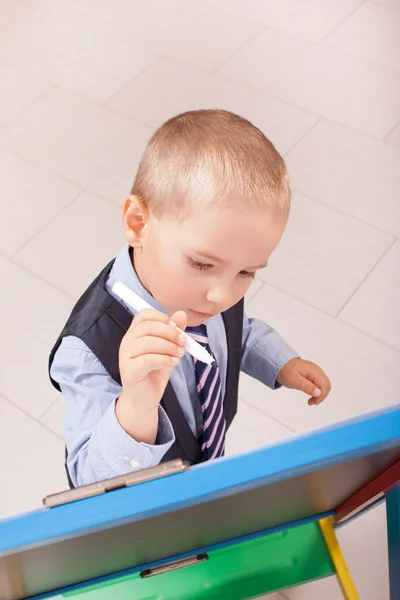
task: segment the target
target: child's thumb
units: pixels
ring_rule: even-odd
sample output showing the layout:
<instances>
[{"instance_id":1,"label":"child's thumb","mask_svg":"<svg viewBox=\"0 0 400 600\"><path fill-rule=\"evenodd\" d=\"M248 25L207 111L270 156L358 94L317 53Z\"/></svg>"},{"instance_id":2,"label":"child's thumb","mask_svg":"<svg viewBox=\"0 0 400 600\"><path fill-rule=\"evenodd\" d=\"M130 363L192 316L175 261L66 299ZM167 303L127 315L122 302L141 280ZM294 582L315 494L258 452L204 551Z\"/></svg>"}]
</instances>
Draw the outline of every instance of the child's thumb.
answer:
<instances>
[{"instance_id":1,"label":"child's thumb","mask_svg":"<svg viewBox=\"0 0 400 600\"><path fill-rule=\"evenodd\" d=\"M315 398L321 395L321 391L313 382L309 380L305 377L303 375L299 374L297 382L297 386L296 386L298 390L302 391L308 395Z\"/></svg>"},{"instance_id":2,"label":"child's thumb","mask_svg":"<svg viewBox=\"0 0 400 600\"><path fill-rule=\"evenodd\" d=\"M185 329L187 325L187 316L185 312L183 311L178 311L171 315L171 320L175 322L178 328L182 329L180 330L185 330Z\"/></svg>"}]
</instances>

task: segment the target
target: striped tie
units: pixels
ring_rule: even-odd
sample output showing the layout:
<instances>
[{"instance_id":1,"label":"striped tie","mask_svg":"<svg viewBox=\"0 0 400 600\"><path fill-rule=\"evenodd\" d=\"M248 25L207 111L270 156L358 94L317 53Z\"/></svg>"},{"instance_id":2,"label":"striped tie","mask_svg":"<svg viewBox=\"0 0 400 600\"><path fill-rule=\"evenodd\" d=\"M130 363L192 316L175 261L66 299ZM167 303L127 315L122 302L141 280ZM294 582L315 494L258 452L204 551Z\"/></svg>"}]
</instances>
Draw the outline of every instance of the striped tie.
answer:
<instances>
[{"instance_id":1,"label":"striped tie","mask_svg":"<svg viewBox=\"0 0 400 600\"><path fill-rule=\"evenodd\" d=\"M205 460L210 460L222 456L225 449L225 438L226 426L225 417L223 411L223 401L222 397L220 376L218 367L214 368L194 358L196 382L203 415L204 431L202 449ZM210 348L205 324L195 327L188 327L186 331L193 339L199 343L215 358Z\"/></svg>"}]
</instances>

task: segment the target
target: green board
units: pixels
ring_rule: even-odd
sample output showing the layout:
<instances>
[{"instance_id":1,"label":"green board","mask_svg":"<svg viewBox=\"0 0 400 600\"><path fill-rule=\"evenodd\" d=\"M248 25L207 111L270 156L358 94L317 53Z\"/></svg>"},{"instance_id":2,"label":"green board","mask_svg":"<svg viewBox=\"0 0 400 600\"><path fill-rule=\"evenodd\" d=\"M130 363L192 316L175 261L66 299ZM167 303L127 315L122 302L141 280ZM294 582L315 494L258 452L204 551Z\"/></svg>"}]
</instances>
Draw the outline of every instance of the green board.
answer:
<instances>
[{"instance_id":1,"label":"green board","mask_svg":"<svg viewBox=\"0 0 400 600\"><path fill-rule=\"evenodd\" d=\"M84 585L78 589L53 596L51 600L64 600L68 598L78 600L168 600L181 600L190 598L192 600L242 600L258 596L335 574L335 570L317 521L280 532L217 549L209 552L207 559L192 565L148 577L142 577L140 572L123 576L116 576L104 582L91 585Z\"/></svg>"}]
</instances>

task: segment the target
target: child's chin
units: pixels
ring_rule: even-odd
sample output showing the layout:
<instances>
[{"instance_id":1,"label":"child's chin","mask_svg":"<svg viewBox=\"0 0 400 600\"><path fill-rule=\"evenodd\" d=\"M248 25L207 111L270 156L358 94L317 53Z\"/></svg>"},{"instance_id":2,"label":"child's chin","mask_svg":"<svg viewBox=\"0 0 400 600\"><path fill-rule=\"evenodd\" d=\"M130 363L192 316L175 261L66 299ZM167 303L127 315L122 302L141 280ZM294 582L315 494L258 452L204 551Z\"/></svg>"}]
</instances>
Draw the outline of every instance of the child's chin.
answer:
<instances>
[{"instance_id":1,"label":"child's chin","mask_svg":"<svg viewBox=\"0 0 400 600\"><path fill-rule=\"evenodd\" d=\"M200 325L206 322L207 318L210 318L194 312L195 311L190 311L190 314L188 314L188 321L187 325L192 327Z\"/></svg>"}]
</instances>

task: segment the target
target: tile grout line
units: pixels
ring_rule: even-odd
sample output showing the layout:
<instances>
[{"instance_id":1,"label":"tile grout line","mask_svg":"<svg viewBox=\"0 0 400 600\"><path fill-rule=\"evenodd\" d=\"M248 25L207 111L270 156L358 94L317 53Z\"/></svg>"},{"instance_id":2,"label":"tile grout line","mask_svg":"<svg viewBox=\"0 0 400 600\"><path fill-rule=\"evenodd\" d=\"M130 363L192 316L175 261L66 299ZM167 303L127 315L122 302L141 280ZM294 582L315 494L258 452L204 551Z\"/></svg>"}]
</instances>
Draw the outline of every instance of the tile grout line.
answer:
<instances>
[{"instance_id":1,"label":"tile grout line","mask_svg":"<svg viewBox=\"0 0 400 600\"><path fill-rule=\"evenodd\" d=\"M98 35L101 39L107 37L111 41L116 41L130 47L155 54L158 53L147 47L132 43L130 37L114 35L108 31L105 31L100 28L93 27L88 24L83 23L79 18L68 17L67 15L59 13L55 10L52 11L48 6L40 5L32 5L29 10L32 12L44 13L48 16L60 21L64 21L74 26L79 29L86 30Z\"/></svg>"},{"instance_id":2,"label":"tile grout line","mask_svg":"<svg viewBox=\"0 0 400 600\"><path fill-rule=\"evenodd\" d=\"M341 127L346 128L359 134L367 136L373 140L382 142L384 141L383 136L387 135L386 133L381 136L370 133L356 128L344 123L325 116L319 113L313 112L309 109L292 103L275 95L261 91L247 84L240 83L226 76L224 76L220 73L215 72L213 74L219 77L223 80L234 84L262 95L268 98L289 106L294 109L301 111L310 115L327 121Z\"/></svg>"},{"instance_id":3,"label":"tile grout line","mask_svg":"<svg viewBox=\"0 0 400 600\"><path fill-rule=\"evenodd\" d=\"M264 281L264 286L268 286L277 291L311 309L316 311L323 316L333 320L337 319L336 316L326 312L319 307L311 304L305 300L281 288L275 284L273 284L268 281ZM343 324L350 328L355 330L376 342L397 352L400 353L400 349L382 340L354 325L338 319ZM261 287L252 298L247 302L247 308L262 289ZM397 237L393 242L392 245L397 241Z\"/></svg>"},{"instance_id":4,"label":"tile grout line","mask_svg":"<svg viewBox=\"0 0 400 600\"><path fill-rule=\"evenodd\" d=\"M46 173L65 182L78 188L81 191L78 193L88 193L96 196L118 208L118 206L116 202L98 192L83 186L79 183L70 179L56 171L51 170L36 160L26 156L4 145L0 148L6 152L13 155L18 158L37 167ZM97 105L108 110L118 116L122 116L105 106ZM146 124L135 121L138 124L144 125ZM0 131L0 142L2 141Z\"/></svg>"},{"instance_id":5,"label":"tile grout line","mask_svg":"<svg viewBox=\"0 0 400 600\"><path fill-rule=\"evenodd\" d=\"M359 284L353 291L345 302L335 315L334 318L341 320L340 315L355 295L357 293L374 271L387 255L398 240L395 237L383 253L374 263L371 268Z\"/></svg>"},{"instance_id":6,"label":"tile grout line","mask_svg":"<svg viewBox=\"0 0 400 600\"><path fill-rule=\"evenodd\" d=\"M205 73L217 75L217 71L225 65L228 60L229 60L239 52L258 35L267 29L271 29L299 40L314 46L318 46L325 36L333 32L334 30L328 34L324 34L320 41L315 42L305 39L299 36L280 29L275 28L258 22L249 20L243 17L239 17L219 8L209 7L211 10L215 10L249 23L260 26L260 30L252 35L239 49L235 51L218 66L212 70L204 70L197 67L190 63L182 62L187 66L197 68ZM42 11L49 15L57 18L61 20L65 20L70 23L87 30L104 35L104 33L98 29L91 27L71 18L64 15L61 15L56 12L52 11L46 7L31 7L30 11ZM340 51L340 50L321 45L321 47L325 47L338 52L338 53L351 58L354 60L359 60L371 66L381 68L395 74L399 74L398 70L371 62L361 57L355 57L354 55ZM137 48L158 55L158 58L165 58L171 60L178 60L171 57L160 53L149 47L133 44ZM108 32L104 32L111 39L126 43L130 42L129 38L115 36ZM362 2L358 5L345 18L339 25L343 22L361 6ZM304 111L311 112L307 109L299 107L287 102L287 104ZM200 5L195 1L191 1L191 5ZM279 100L279 98L267 95L269 98ZM106 106L105 102L98 105ZM323 115L316 115L324 118ZM131 80L134 81L136 76ZM249 88L256 92L253 88ZM373 134L365 134L369 135Z\"/></svg>"},{"instance_id":7,"label":"tile grout line","mask_svg":"<svg viewBox=\"0 0 400 600\"><path fill-rule=\"evenodd\" d=\"M55 285L50 281L41 276L37 273L31 270L25 266L19 263L13 259L8 259L13 265L23 270L35 278L44 283L48 285L52 288L70 299L75 303L77 302L77 298L71 294L60 288Z\"/></svg>"},{"instance_id":8,"label":"tile grout line","mask_svg":"<svg viewBox=\"0 0 400 600\"><path fill-rule=\"evenodd\" d=\"M8 29L13 27L20 18L23 17L33 10L31 5L21 4L24 9L20 15L12 17L10 22L5 26L4 27L0 27L0 34L1 34L5 33Z\"/></svg>"},{"instance_id":9,"label":"tile grout line","mask_svg":"<svg viewBox=\"0 0 400 600\"><path fill-rule=\"evenodd\" d=\"M0 131L0 143L2 144L1 148L6 152L12 154L18 158L32 164L37 167L41 169L46 173L62 180L69 184L77 187L84 191L85 189L80 184L75 181L69 179L63 175L51 170L38 161L27 156L12 148L5 144Z\"/></svg>"},{"instance_id":10,"label":"tile grout line","mask_svg":"<svg viewBox=\"0 0 400 600\"><path fill-rule=\"evenodd\" d=\"M31 236L16 250L9 256L9 259L14 262L15 257L20 252L39 235L44 231L58 218L69 208L85 193L85 189L81 189L66 205L62 207L58 213L54 215L52 219L43 225ZM15 262L19 263L17 259Z\"/></svg>"},{"instance_id":11,"label":"tile grout line","mask_svg":"<svg viewBox=\"0 0 400 600\"><path fill-rule=\"evenodd\" d=\"M364 220L359 217L346 212L342 209L331 205L304 192L298 188L293 188L293 194L298 194L306 198L312 202L316 203L339 214L343 216L366 226L373 230L389 237L397 239L398 236L392 232L385 230L379 228L369 222Z\"/></svg>"},{"instance_id":12,"label":"tile grout line","mask_svg":"<svg viewBox=\"0 0 400 600\"><path fill-rule=\"evenodd\" d=\"M398 8L396 7L394 8L388 5L386 5L381 2L373 0L364 0L370 2L376 6L384 8L397 16L398 14Z\"/></svg>"},{"instance_id":13,"label":"tile grout line","mask_svg":"<svg viewBox=\"0 0 400 600\"><path fill-rule=\"evenodd\" d=\"M51 94L56 90L60 90L68 94L74 95L79 99L84 102L92 103L130 121L154 130L155 126L151 124L137 119L131 116L121 112L109 106L108 103L126 87L136 80L142 73L162 59L171 61L199 72L204 75L211 75L220 78L221 80L250 91L266 98L290 107L322 121L326 121L377 141L388 143L392 147L396 146L386 141L386 139L399 123L398 121L389 132L382 137L356 128L344 123L311 111L310 109L299 106L277 96L266 93L250 86L233 80L216 72L222 67L217 67L216 71L209 71L205 70L186 62L160 54L156 60L139 73L125 86L109 99L103 102L96 101L78 92L78 91L65 88L57 84L43 80L34 76L50 86L50 88L29 106L25 108L11 119L6 125L11 124L15 118L20 117L24 112L32 107L47 94ZM19 68L17 69L32 77L34 75ZM285 155L293 149L294 146L285 153ZM250 40L242 46L244 47ZM1 129L0 131L0 140L1 138ZM24 158L26 158L22 155L18 155Z\"/></svg>"},{"instance_id":14,"label":"tile grout line","mask_svg":"<svg viewBox=\"0 0 400 600\"><path fill-rule=\"evenodd\" d=\"M165 57L161 55L154 52L152 53L156 55L155 59L148 64L142 69L128 82L121 87L118 91L111 95L108 99L103 102L99 103L101 105L108 108L108 104L114 100L118 96L123 93L125 89L133 83L141 76L146 73L149 69L155 65Z\"/></svg>"},{"instance_id":15,"label":"tile grout line","mask_svg":"<svg viewBox=\"0 0 400 600\"><path fill-rule=\"evenodd\" d=\"M56 398L44 411L37 419L39 421L52 409L57 402L58 402L59 398Z\"/></svg>"},{"instance_id":16,"label":"tile grout line","mask_svg":"<svg viewBox=\"0 0 400 600\"><path fill-rule=\"evenodd\" d=\"M259 33L263 32L266 30L270 30L295 39L311 46L328 49L341 55L350 58L355 62L360 62L367 65L380 68L392 74L399 74L399 69L376 63L360 56L352 54L343 50L327 45L321 43L343 23L355 12L359 9L365 0L361 0L360 4L355 7L335 28L325 34L318 40L314 41L297 34L275 27L271 25L261 24L257 22L251 22L255 24L260 24L262 28ZM224 12L230 16L234 16L230 13ZM223 66L229 59L223 62ZM237 53L236 51L233 56Z\"/></svg>"},{"instance_id":17,"label":"tile grout line","mask_svg":"<svg viewBox=\"0 0 400 600\"><path fill-rule=\"evenodd\" d=\"M257 282L258 280L261 284L261 285L257 291L249 298L246 301L246 306L258 295L265 286L266 284L266 282L257 276Z\"/></svg>"},{"instance_id":18,"label":"tile grout line","mask_svg":"<svg viewBox=\"0 0 400 600\"><path fill-rule=\"evenodd\" d=\"M320 39L317 43L317 44L323 46L322 41L323 43L326 39L328 37L333 33L350 17L356 12L359 10L362 5L364 5L364 0L360 0L359 4L356 5L340 22L335 25L333 29L325 33Z\"/></svg>"},{"instance_id":19,"label":"tile grout line","mask_svg":"<svg viewBox=\"0 0 400 600\"><path fill-rule=\"evenodd\" d=\"M391 135L400 124L400 121L398 121L389 132L383 139L384 142L389 144L392 146L398 147L395 145L388 141L389 136Z\"/></svg>"},{"instance_id":20,"label":"tile grout line","mask_svg":"<svg viewBox=\"0 0 400 600\"><path fill-rule=\"evenodd\" d=\"M0 131L0 141L2 138L2 134L1 129L4 128L9 127L14 125L14 122L24 115L25 112L30 110L40 101L47 95L53 93L58 86L55 84L47 80L44 80L21 68L12 66L11 68L16 70L25 75L36 79L42 83L50 86L34 100L15 114L8 120L2 124Z\"/></svg>"},{"instance_id":21,"label":"tile grout line","mask_svg":"<svg viewBox=\"0 0 400 600\"><path fill-rule=\"evenodd\" d=\"M225 66L226 63L234 57L240 52L245 49L245 47L249 44L260 34L264 31L266 27L259 24L260 29L249 37L239 48L234 51L227 57L216 67L210 71L204 71L210 74L217 75L217 71Z\"/></svg>"},{"instance_id":22,"label":"tile grout line","mask_svg":"<svg viewBox=\"0 0 400 600\"><path fill-rule=\"evenodd\" d=\"M266 416L278 424L284 427L292 432L292 433L297 434L298 432L290 426L281 421L275 417L264 411L239 395L240 400L248 406L249 406L263 415Z\"/></svg>"},{"instance_id":23,"label":"tile grout line","mask_svg":"<svg viewBox=\"0 0 400 600\"><path fill-rule=\"evenodd\" d=\"M333 46L329 46L328 44L321 44L321 48L329 49L343 56L350 58L355 61L358 61L363 64L371 66L375 68L382 69L387 72L397 76L400 75L400 69L392 67L375 62L369 60L359 55L353 54L347 51L337 48Z\"/></svg>"},{"instance_id":24,"label":"tile grout line","mask_svg":"<svg viewBox=\"0 0 400 600\"><path fill-rule=\"evenodd\" d=\"M10 404L15 408L21 412L26 416L37 424L41 426L56 437L58 439L64 440L63 439L63 438L56 433L50 428L39 420L39 419L34 417L28 412L22 408L17 404L9 398L2 393L0 391L0 397ZM52 406L54 403L53 401Z\"/></svg>"},{"instance_id":25,"label":"tile grout line","mask_svg":"<svg viewBox=\"0 0 400 600\"><path fill-rule=\"evenodd\" d=\"M316 115L315 114L316 121L310 126L306 132L302 134L298 140L294 142L294 143L284 154L284 158L286 163L286 159L295 148L320 124L323 120L323 118Z\"/></svg>"},{"instance_id":26,"label":"tile grout line","mask_svg":"<svg viewBox=\"0 0 400 600\"><path fill-rule=\"evenodd\" d=\"M394 351L398 354L400 354L400 349L397 347L387 342L386 342L356 326L343 320L339 318L336 319L342 324L345 325L358 332L364 335L375 342L376 342Z\"/></svg>"}]
</instances>

